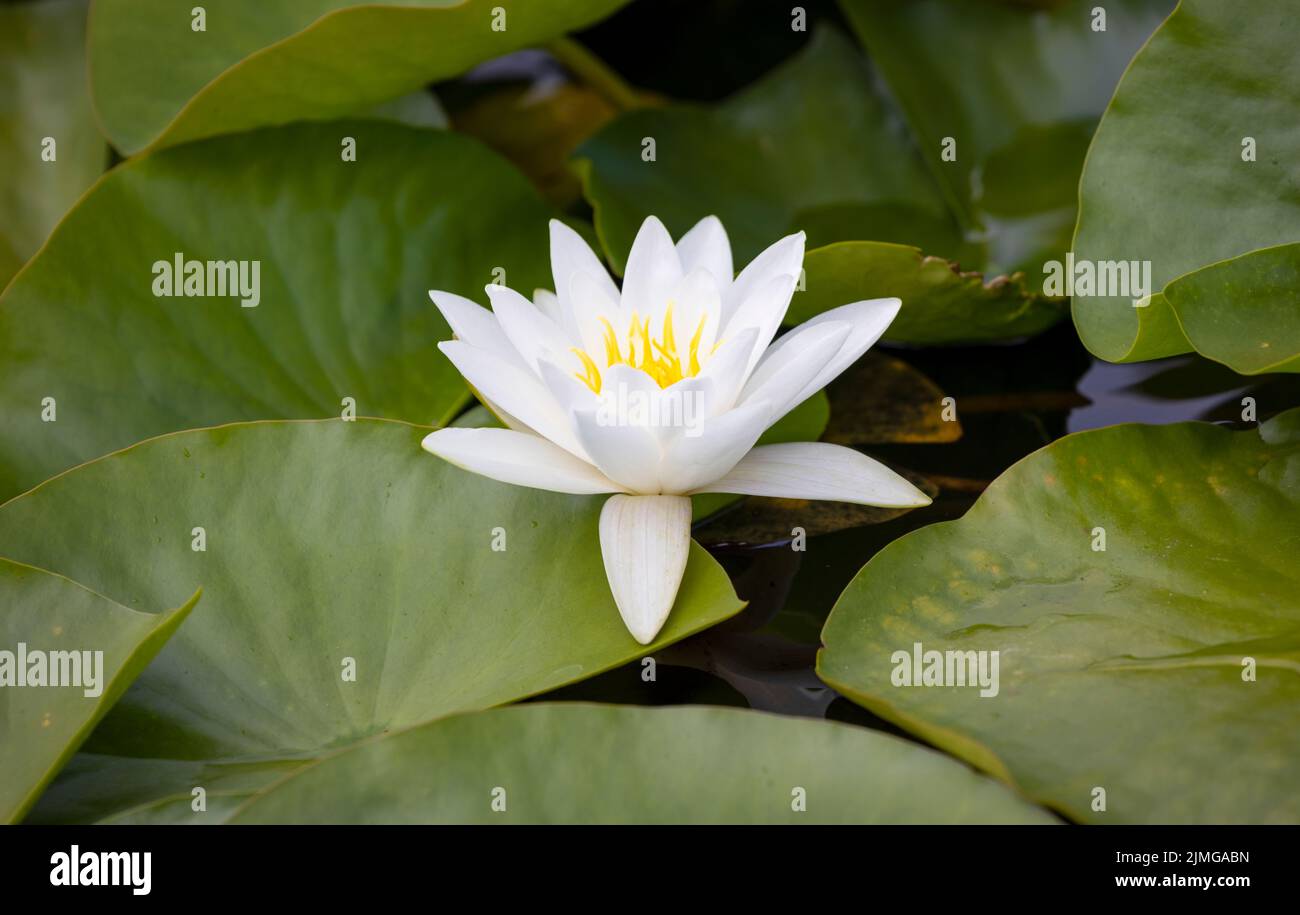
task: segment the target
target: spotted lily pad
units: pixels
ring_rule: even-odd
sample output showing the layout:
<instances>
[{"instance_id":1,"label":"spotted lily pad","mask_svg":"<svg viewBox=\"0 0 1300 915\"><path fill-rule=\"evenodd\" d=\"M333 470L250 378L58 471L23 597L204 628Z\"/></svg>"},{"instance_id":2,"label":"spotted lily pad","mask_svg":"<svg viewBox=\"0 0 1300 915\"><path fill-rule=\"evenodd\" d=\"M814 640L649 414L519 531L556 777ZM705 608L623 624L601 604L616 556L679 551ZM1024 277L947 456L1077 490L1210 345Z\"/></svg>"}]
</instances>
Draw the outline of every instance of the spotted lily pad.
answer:
<instances>
[{"instance_id":1,"label":"spotted lily pad","mask_svg":"<svg viewBox=\"0 0 1300 915\"><path fill-rule=\"evenodd\" d=\"M44 788L108 710L174 632L198 600L197 594L174 610L158 613L134 611L56 574L0 558L0 716L0 750L6 775L0 783L0 821L19 821Z\"/></svg>"},{"instance_id":2,"label":"spotted lily pad","mask_svg":"<svg viewBox=\"0 0 1300 915\"><path fill-rule=\"evenodd\" d=\"M838 601L824 629L818 671L825 681L874 713L1019 787L1027 796L1087 822L1300 822L1300 657L1300 566L1300 410L1291 410L1252 430L1236 432L1207 424L1121 425L1067 436L1019 462L995 481L961 520L928 526L892 542L868 563Z\"/></svg>"}]
</instances>

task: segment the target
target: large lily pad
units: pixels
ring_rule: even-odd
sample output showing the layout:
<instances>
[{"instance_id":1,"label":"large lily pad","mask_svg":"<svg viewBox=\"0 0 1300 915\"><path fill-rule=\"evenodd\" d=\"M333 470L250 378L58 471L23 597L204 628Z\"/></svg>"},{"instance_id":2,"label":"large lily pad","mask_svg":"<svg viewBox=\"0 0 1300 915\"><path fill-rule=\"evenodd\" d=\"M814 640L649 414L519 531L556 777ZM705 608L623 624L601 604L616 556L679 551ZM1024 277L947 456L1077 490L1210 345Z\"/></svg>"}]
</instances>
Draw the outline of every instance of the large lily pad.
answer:
<instances>
[{"instance_id":1,"label":"large lily pad","mask_svg":"<svg viewBox=\"0 0 1300 915\"><path fill-rule=\"evenodd\" d=\"M476 64L590 24L621 6L627 0L549 0L544 4L519 0L411 0L383 5L344 0L223 0L206 8L204 31L196 31L192 7L167 0L98 0L91 16L89 41L94 102L107 135L124 152L303 119L322 120L347 115L441 79L457 75Z\"/></svg>"},{"instance_id":2,"label":"large lily pad","mask_svg":"<svg viewBox=\"0 0 1300 915\"><path fill-rule=\"evenodd\" d=\"M1300 166L1293 152L1300 147L1300 100L1293 88L1300 80L1300 62L1293 45L1295 5L1284 0L1258 0L1245 16L1238 5L1217 0L1185 0L1134 59L1096 133L1080 185L1080 210L1074 249L1077 259L1089 261L1149 261L1153 293L1194 270L1260 249L1300 241ZM1134 308L1133 296L1122 294L1074 296L1074 320L1084 343L1093 353L1111 361L1142 361L1197 349L1244 372L1257 370L1272 357L1255 351L1261 341L1233 312L1259 313L1258 299L1268 293L1267 276L1251 277L1249 265L1232 268L1232 281L1211 301L1197 300L1195 313L1184 314L1175 300L1157 294L1146 307ZM1264 329L1273 354L1300 352L1300 324L1284 319ZM1230 337L1198 334L1208 321ZM1262 284L1258 290L1245 282L1256 278Z\"/></svg>"},{"instance_id":3,"label":"large lily pad","mask_svg":"<svg viewBox=\"0 0 1300 915\"><path fill-rule=\"evenodd\" d=\"M106 176L58 227L47 245L0 298L0 420L7 431L0 444L0 498L19 492L62 469L156 434L237 420L340 416L349 396L356 412L436 425L453 416L469 395L457 372L435 347L452 333L427 297L428 288L443 288L478 297L498 267L520 289L550 284L546 219L551 214L522 176L477 143L447 132L422 130L369 120L295 126L218 138L129 161ZM260 290L255 307L241 307L242 296L157 297L155 264L173 264L178 251L188 260L259 262ZM357 161L342 161L344 137L356 139Z\"/></svg>"},{"instance_id":4,"label":"large lily pad","mask_svg":"<svg viewBox=\"0 0 1300 915\"><path fill-rule=\"evenodd\" d=\"M530 705L451 717L336 754L253 797L232 818L237 823L907 823L1051 823L1052 818L995 783L930 750L871 730L818 721L721 708L645 708L558 703Z\"/></svg>"},{"instance_id":5,"label":"large lily pad","mask_svg":"<svg viewBox=\"0 0 1300 915\"><path fill-rule=\"evenodd\" d=\"M39 247L60 217L106 167L108 150L94 123L87 82L84 48L88 0L49 0L45 2L0 6L0 161L5 164L0 176L0 213L0 289Z\"/></svg>"},{"instance_id":6,"label":"large lily pad","mask_svg":"<svg viewBox=\"0 0 1300 915\"><path fill-rule=\"evenodd\" d=\"M262 782L324 751L455 711L488 707L539 693L625 663L728 617L741 607L723 571L698 547L693 547L679 598L657 643L643 648L627 634L610 596L597 543L598 498L578 498L507 486L465 473L420 451L426 429L388 420L242 423L162 436L65 473L0 507L0 553L59 572L129 607L169 606L202 584L204 603L96 730L77 766L37 812L39 819L102 818L129 811L128 820L188 817L194 786L225 794ZM345 679L349 658L355 661L355 680ZM205 550L193 549L201 526Z\"/></svg>"},{"instance_id":7,"label":"large lily pad","mask_svg":"<svg viewBox=\"0 0 1300 915\"><path fill-rule=\"evenodd\" d=\"M1021 788L1025 793L1080 820L1096 822L1300 822L1300 712L1300 567L1300 411L1292 409L1255 430L1236 432L1198 422L1164 426L1123 425L1068 436L1023 460L996 480L962 519L916 530L880 551L843 594L825 626L818 670L828 683L877 714ZM995 696L982 697L980 687L894 685L894 651L912 655L917 642L923 651L999 651L999 687Z\"/></svg>"},{"instance_id":8,"label":"large lily pad","mask_svg":"<svg viewBox=\"0 0 1300 915\"><path fill-rule=\"evenodd\" d=\"M0 558L0 644L7 656L0 660L0 751L5 776L0 782L0 821L16 822L135 677L143 670L197 601L197 593L177 609L159 613L145 613L126 608L63 577L26 565Z\"/></svg>"}]
</instances>

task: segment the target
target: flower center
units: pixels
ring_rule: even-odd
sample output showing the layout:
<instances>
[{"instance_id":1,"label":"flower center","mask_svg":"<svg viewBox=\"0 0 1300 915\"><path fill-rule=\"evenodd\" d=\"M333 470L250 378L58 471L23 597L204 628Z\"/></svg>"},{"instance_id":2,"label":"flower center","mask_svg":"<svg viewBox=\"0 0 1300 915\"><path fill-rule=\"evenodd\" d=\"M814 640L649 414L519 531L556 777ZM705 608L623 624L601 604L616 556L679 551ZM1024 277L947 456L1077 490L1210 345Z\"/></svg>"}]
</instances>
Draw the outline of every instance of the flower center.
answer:
<instances>
[{"instance_id":1,"label":"flower center","mask_svg":"<svg viewBox=\"0 0 1300 915\"><path fill-rule=\"evenodd\" d=\"M662 325L657 334L652 330L649 317L642 319L634 312L623 340L625 346L620 346L620 338L610 321L603 317L599 318L604 327L605 367L622 364L644 371L663 389L687 377L694 377L700 370L700 346L708 316L702 315L684 352L680 353L673 326L673 306L670 302L665 312ZM572 346L571 351L581 360L583 371L574 375L598 395L601 391L602 383L601 371L596 360L584 350Z\"/></svg>"}]
</instances>

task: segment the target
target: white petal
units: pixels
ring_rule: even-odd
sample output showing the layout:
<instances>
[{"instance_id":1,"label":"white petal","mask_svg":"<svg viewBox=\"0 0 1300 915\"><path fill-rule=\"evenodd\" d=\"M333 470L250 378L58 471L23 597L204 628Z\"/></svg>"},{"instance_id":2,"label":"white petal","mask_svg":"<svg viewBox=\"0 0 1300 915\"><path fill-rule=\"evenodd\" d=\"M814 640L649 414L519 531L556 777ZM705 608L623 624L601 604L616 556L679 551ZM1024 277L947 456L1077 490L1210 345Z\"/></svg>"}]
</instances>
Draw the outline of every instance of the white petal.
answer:
<instances>
[{"instance_id":1,"label":"white petal","mask_svg":"<svg viewBox=\"0 0 1300 915\"><path fill-rule=\"evenodd\" d=\"M578 443L567 415L559 407L538 377L525 368L514 365L484 350L477 349L459 341L439 343L439 348L452 362L480 397L493 403L536 432L583 460L588 457Z\"/></svg>"},{"instance_id":2,"label":"white petal","mask_svg":"<svg viewBox=\"0 0 1300 915\"><path fill-rule=\"evenodd\" d=\"M644 496L614 495L603 506L599 525L601 550L609 584L621 617L634 638L641 644L649 644L660 631L672 608L687 564L690 542L691 503L689 497L656 495Z\"/></svg>"},{"instance_id":3,"label":"white petal","mask_svg":"<svg viewBox=\"0 0 1300 915\"><path fill-rule=\"evenodd\" d=\"M498 322L511 344L520 354L528 366L536 373L539 360L548 359L564 367L576 367L576 358L571 351L574 342L530 301L515 291L503 286L493 284L485 287Z\"/></svg>"},{"instance_id":4,"label":"white petal","mask_svg":"<svg viewBox=\"0 0 1300 915\"><path fill-rule=\"evenodd\" d=\"M509 429L534 435L541 435L532 429L495 403L479 394L479 400L487 409Z\"/></svg>"},{"instance_id":5,"label":"white petal","mask_svg":"<svg viewBox=\"0 0 1300 915\"><path fill-rule=\"evenodd\" d=\"M608 364L606 341L606 321L619 333L626 333L628 323L617 298L611 300L587 274L578 273L573 275L570 291L568 315L571 321L572 333L576 335L578 344L601 368Z\"/></svg>"},{"instance_id":6,"label":"white petal","mask_svg":"<svg viewBox=\"0 0 1300 915\"><path fill-rule=\"evenodd\" d=\"M549 360L544 359L539 362L538 370L544 385L561 411L566 415L576 410L595 410L599 404L599 396L573 374Z\"/></svg>"},{"instance_id":7,"label":"white petal","mask_svg":"<svg viewBox=\"0 0 1300 915\"><path fill-rule=\"evenodd\" d=\"M795 336L807 328L830 322L849 322L853 328L839 350L805 386L786 409L792 408L828 384L859 358L879 339L897 314L902 302L896 298L883 298L847 304L820 314L791 331L770 347L763 361L776 358L782 348L790 345ZM756 378L763 369L761 363L755 371Z\"/></svg>"},{"instance_id":8,"label":"white petal","mask_svg":"<svg viewBox=\"0 0 1300 915\"><path fill-rule=\"evenodd\" d=\"M745 371L746 377L752 371L771 343L784 319L795 287L795 277L788 275L779 275L770 278L753 290L733 313L723 329L723 336L728 339L749 328L757 329L757 337Z\"/></svg>"},{"instance_id":9,"label":"white petal","mask_svg":"<svg viewBox=\"0 0 1300 915\"><path fill-rule=\"evenodd\" d=\"M601 261L578 233L561 221L553 219L549 222L552 272L556 292L563 311L568 309L567 299L573 274L580 272L587 274L604 290L607 297L617 303L620 292Z\"/></svg>"},{"instance_id":10,"label":"white petal","mask_svg":"<svg viewBox=\"0 0 1300 915\"><path fill-rule=\"evenodd\" d=\"M622 489L592 466L539 436L507 429L484 428L480 429L446 428L431 433L421 442L424 449L463 469L505 483L571 494L591 494L617 492Z\"/></svg>"},{"instance_id":11,"label":"white petal","mask_svg":"<svg viewBox=\"0 0 1300 915\"><path fill-rule=\"evenodd\" d=\"M626 417L615 411L606 409L593 411L575 411L572 415L577 438L593 464L627 491L653 494L661 492L660 477L663 451L657 430L628 422Z\"/></svg>"},{"instance_id":12,"label":"white petal","mask_svg":"<svg viewBox=\"0 0 1300 915\"><path fill-rule=\"evenodd\" d=\"M724 412L726 408L713 408L719 394L716 383L711 377L699 376L685 378L659 391L656 403L657 412L653 418L653 424L661 442L665 445L686 432L696 434L711 417L718 413Z\"/></svg>"},{"instance_id":13,"label":"white petal","mask_svg":"<svg viewBox=\"0 0 1300 915\"><path fill-rule=\"evenodd\" d=\"M754 399L746 402L732 410L710 419L700 426L698 434L679 433L664 447L664 457L660 474L661 491L665 493L687 493L724 476L747 453L770 423L771 403Z\"/></svg>"},{"instance_id":14,"label":"white petal","mask_svg":"<svg viewBox=\"0 0 1300 915\"><path fill-rule=\"evenodd\" d=\"M438 290L430 290L429 295L458 339L480 349L486 350L513 363L522 364L522 359L506 336L493 312L462 296Z\"/></svg>"},{"instance_id":15,"label":"white petal","mask_svg":"<svg viewBox=\"0 0 1300 915\"><path fill-rule=\"evenodd\" d=\"M832 444L815 442L766 445L754 448L723 478L699 488L696 492L714 492L802 499L839 501L884 507L917 507L930 504L931 499L905 479L882 464L850 448Z\"/></svg>"},{"instance_id":16,"label":"white petal","mask_svg":"<svg viewBox=\"0 0 1300 915\"><path fill-rule=\"evenodd\" d=\"M734 278L733 260L728 237L722 224L716 216L708 216L701 220L678 240L676 247L683 269L687 273L698 268L704 268L712 275L719 290L727 290Z\"/></svg>"},{"instance_id":17,"label":"white petal","mask_svg":"<svg viewBox=\"0 0 1300 915\"><path fill-rule=\"evenodd\" d=\"M561 309L558 296L549 290L539 288L534 290L533 302L536 307L559 326L564 326Z\"/></svg>"},{"instance_id":18,"label":"white petal","mask_svg":"<svg viewBox=\"0 0 1300 915\"><path fill-rule=\"evenodd\" d=\"M724 299L724 326L747 297L774 277L788 275L797 278L801 273L806 235L800 232L778 241L763 251L739 273Z\"/></svg>"},{"instance_id":19,"label":"white petal","mask_svg":"<svg viewBox=\"0 0 1300 915\"><path fill-rule=\"evenodd\" d=\"M743 388L740 397L742 403L750 397L770 401L773 405L773 423L807 398L802 392L821 372L825 365L841 351L853 328L849 322L828 321L812 326L804 325L790 332L779 347L774 346L762 360Z\"/></svg>"},{"instance_id":20,"label":"white petal","mask_svg":"<svg viewBox=\"0 0 1300 915\"><path fill-rule=\"evenodd\" d=\"M686 354L697 329L701 331L698 351L706 357L712 352L720 329L721 299L717 284L710 272L701 268L697 268L684 276L671 293L669 299L673 306L673 326L675 342L679 353Z\"/></svg>"},{"instance_id":21,"label":"white petal","mask_svg":"<svg viewBox=\"0 0 1300 915\"><path fill-rule=\"evenodd\" d=\"M635 312L642 318L650 316L652 327L658 327L670 297L683 275L680 260L667 230L656 217L650 216L643 222L630 251L625 272L621 302L625 312Z\"/></svg>"},{"instance_id":22,"label":"white petal","mask_svg":"<svg viewBox=\"0 0 1300 915\"><path fill-rule=\"evenodd\" d=\"M696 377L711 382L712 392L708 406L710 415L716 415L730 409L735 405L745 380L745 372L757 338L757 329L750 328L723 343L704 364Z\"/></svg>"}]
</instances>

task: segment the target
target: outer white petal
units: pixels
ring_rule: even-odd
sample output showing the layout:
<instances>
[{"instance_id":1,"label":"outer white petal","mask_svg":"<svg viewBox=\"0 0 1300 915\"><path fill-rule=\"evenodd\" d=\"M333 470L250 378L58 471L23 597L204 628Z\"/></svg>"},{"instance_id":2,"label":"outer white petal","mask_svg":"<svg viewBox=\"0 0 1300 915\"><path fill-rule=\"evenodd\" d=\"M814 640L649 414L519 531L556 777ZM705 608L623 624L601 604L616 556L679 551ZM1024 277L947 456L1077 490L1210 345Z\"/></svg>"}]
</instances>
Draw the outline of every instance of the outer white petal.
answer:
<instances>
[{"instance_id":1,"label":"outer white petal","mask_svg":"<svg viewBox=\"0 0 1300 915\"><path fill-rule=\"evenodd\" d=\"M486 428L478 429L446 428L431 433L421 442L424 449L463 469L505 483L571 494L594 494L622 491L620 487L592 466L537 435L505 429Z\"/></svg>"},{"instance_id":2,"label":"outer white petal","mask_svg":"<svg viewBox=\"0 0 1300 915\"><path fill-rule=\"evenodd\" d=\"M683 270L687 273L698 268L704 268L712 275L720 292L724 291L732 284L734 277L733 259L728 237L722 224L716 216L708 216L701 220L679 239L676 246Z\"/></svg>"},{"instance_id":3,"label":"outer white petal","mask_svg":"<svg viewBox=\"0 0 1300 915\"><path fill-rule=\"evenodd\" d=\"M536 372L540 360L549 359L565 366L575 363L577 358L569 351L574 342L530 301L520 294L506 287L492 284L485 287L498 322L514 349L518 351L528 366Z\"/></svg>"},{"instance_id":4,"label":"outer white petal","mask_svg":"<svg viewBox=\"0 0 1300 915\"><path fill-rule=\"evenodd\" d=\"M813 442L766 445L754 448L724 477L700 488L696 491L849 502L882 507L917 507L930 504L931 499L905 479L882 464L852 449L834 444Z\"/></svg>"},{"instance_id":5,"label":"outer white petal","mask_svg":"<svg viewBox=\"0 0 1300 915\"><path fill-rule=\"evenodd\" d=\"M430 290L429 295L444 317L457 338L477 348L482 349L515 363L522 364L522 359L505 334L493 312L462 296L438 290Z\"/></svg>"},{"instance_id":6,"label":"outer white petal","mask_svg":"<svg viewBox=\"0 0 1300 915\"><path fill-rule=\"evenodd\" d=\"M648 496L615 495L608 500L602 509L599 526L602 555L610 587L621 617L634 638L643 645L652 642L664 624L673 606L687 564L690 542L691 503L689 497L656 495Z\"/></svg>"},{"instance_id":7,"label":"outer white petal","mask_svg":"<svg viewBox=\"0 0 1300 915\"><path fill-rule=\"evenodd\" d=\"M489 399L484 397L480 393L478 397L480 403L484 406L509 429L534 435L540 435L532 429Z\"/></svg>"},{"instance_id":8,"label":"outer white petal","mask_svg":"<svg viewBox=\"0 0 1300 915\"><path fill-rule=\"evenodd\" d=\"M849 322L827 321L812 326L804 325L788 334L788 341L783 338L781 347L772 347L743 388L739 398L742 403L750 397L770 401L773 405L773 423L807 398L802 392L821 372L824 366L841 351L853 328Z\"/></svg>"},{"instance_id":9,"label":"outer white petal","mask_svg":"<svg viewBox=\"0 0 1300 915\"><path fill-rule=\"evenodd\" d=\"M699 435L679 434L665 446L661 475L661 491L665 493L687 493L724 476L747 453L770 423L771 403L766 401L750 400L730 411L707 421L701 426Z\"/></svg>"},{"instance_id":10,"label":"outer white petal","mask_svg":"<svg viewBox=\"0 0 1300 915\"><path fill-rule=\"evenodd\" d=\"M716 415L731 409L735 405L745 380L746 369L757 338L758 330L750 328L722 343L718 349L704 364L696 377L711 382L711 390L709 406L710 415Z\"/></svg>"},{"instance_id":11,"label":"outer white petal","mask_svg":"<svg viewBox=\"0 0 1300 915\"><path fill-rule=\"evenodd\" d=\"M625 271L621 302L625 312L636 312L640 317L650 316L652 327L658 327L670 297L683 275L680 259L669 234L659 219L650 215L643 223L632 245Z\"/></svg>"},{"instance_id":12,"label":"outer white petal","mask_svg":"<svg viewBox=\"0 0 1300 915\"><path fill-rule=\"evenodd\" d=\"M757 330L755 344L746 367L746 377L753 370L771 343L783 320L796 284L796 279L793 275L783 274L770 277L754 288L733 312L723 331L724 338L729 339L750 328Z\"/></svg>"},{"instance_id":13,"label":"outer white petal","mask_svg":"<svg viewBox=\"0 0 1300 915\"><path fill-rule=\"evenodd\" d=\"M788 275L797 278L801 273L805 243L805 233L799 232L778 241L763 251L742 270L728 290L723 303L724 312L723 317L724 326L740 305L757 289L774 277Z\"/></svg>"},{"instance_id":14,"label":"outer white petal","mask_svg":"<svg viewBox=\"0 0 1300 915\"><path fill-rule=\"evenodd\" d=\"M619 291L600 259L576 231L557 219L549 221L552 271L556 294L563 310L568 310L568 295L573 274L579 272L588 274L604 291L607 297L616 303L619 299Z\"/></svg>"},{"instance_id":15,"label":"outer white petal","mask_svg":"<svg viewBox=\"0 0 1300 915\"><path fill-rule=\"evenodd\" d=\"M788 333L771 346L755 371L751 383L764 372L763 363L778 358L781 350L792 344L795 337L807 328L830 322L846 322L852 324L852 329L839 350L790 402L787 411L827 385L859 358L879 339L897 314L902 302L896 298L883 298L854 303L836 308L816 316Z\"/></svg>"},{"instance_id":16,"label":"outer white petal","mask_svg":"<svg viewBox=\"0 0 1300 915\"><path fill-rule=\"evenodd\" d=\"M526 368L514 365L484 350L477 349L459 341L448 341L439 344L439 348L449 358L471 386L485 399L496 405L525 425L581 459L586 460L587 456L577 441L567 415L561 410L540 380Z\"/></svg>"}]
</instances>

